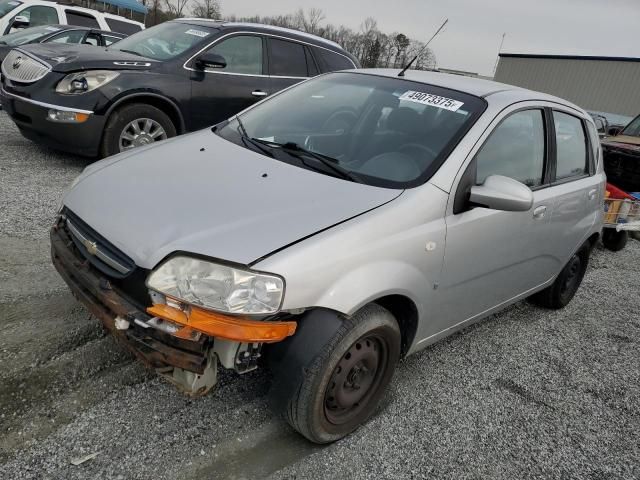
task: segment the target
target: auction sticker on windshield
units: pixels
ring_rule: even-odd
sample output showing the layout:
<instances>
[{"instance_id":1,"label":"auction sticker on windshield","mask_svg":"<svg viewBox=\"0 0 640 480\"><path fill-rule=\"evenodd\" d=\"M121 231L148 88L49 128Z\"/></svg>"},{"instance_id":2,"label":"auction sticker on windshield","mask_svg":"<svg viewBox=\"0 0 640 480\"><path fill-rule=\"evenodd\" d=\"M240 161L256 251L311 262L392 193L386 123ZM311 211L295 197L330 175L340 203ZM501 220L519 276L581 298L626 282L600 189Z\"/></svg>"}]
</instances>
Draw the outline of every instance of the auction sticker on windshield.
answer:
<instances>
[{"instance_id":1,"label":"auction sticker on windshield","mask_svg":"<svg viewBox=\"0 0 640 480\"><path fill-rule=\"evenodd\" d=\"M398 98L402 100L410 101L443 109L455 112L464 105L464 103L456 100L423 92L413 91L407 91Z\"/></svg>"},{"instance_id":2,"label":"auction sticker on windshield","mask_svg":"<svg viewBox=\"0 0 640 480\"><path fill-rule=\"evenodd\" d=\"M186 31L185 34L192 35L204 38L205 37L209 35L209 32L202 31L194 29L190 29Z\"/></svg>"}]
</instances>

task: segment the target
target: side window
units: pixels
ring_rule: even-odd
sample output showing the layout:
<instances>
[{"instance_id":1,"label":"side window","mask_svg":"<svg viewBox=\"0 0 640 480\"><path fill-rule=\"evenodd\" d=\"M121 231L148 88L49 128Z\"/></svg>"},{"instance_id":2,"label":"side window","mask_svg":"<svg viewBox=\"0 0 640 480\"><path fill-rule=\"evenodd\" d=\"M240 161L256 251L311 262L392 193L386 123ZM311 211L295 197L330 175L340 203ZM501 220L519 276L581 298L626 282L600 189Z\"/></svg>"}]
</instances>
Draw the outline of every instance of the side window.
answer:
<instances>
[{"instance_id":1,"label":"side window","mask_svg":"<svg viewBox=\"0 0 640 480\"><path fill-rule=\"evenodd\" d=\"M39 26L50 25L59 23L57 11L54 8L45 6L31 6L19 12L16 16L21 16L26 17L29 21L29 27L34 27Z\"/></svg>"},{"instance_id":2,"label":"side window","mask_svg":"<svg viewBox=\"0 0 640 480\"><path fill-rule=\"evenodd\" d=\"M349 69L355 69L354 64L346 56L321 48L314 47L314 53L323 65L322 70L326 72Z\"/></svg>"},{"instance_id":3,"label":"side window","mask_svg":"<svg viewBox=\"0 0 640 480\"><path fill-rule=\"evenodd\" d=\"M600 160L600 149L601 151L600 144L599 133L596 129L596 127L589 122L587 122L589 132L591 139L591 144L594 155L595 163L595 167L599 166Z\"/></svg>"},{"instance_id":4,"label":"side window","mask_svg":"<svg viewBox=\"0 0 640 480\"><path fill-rule=\"evenodd\" d=\"M83 39L85 35L86 31L82 30L71 30L59 34L49 38L45 43L54 43L75 44L79 44Z\"/></svg>"},{"instance_id":5,"label":"side window","mask_svg":"<svg viewBox=\"0 0 640 480\"><path fill-rule=\"evenodd\" d=\"M308 77L307 63L304 46L294 42L280 40L271 38L269 39L270 49L270 75L275 76Z\"/></svg>"},{"instance_id":6,"label":"side window","mask_svg":"<svg viewBox=\"0 0 640 480\"><path fill-rule=\"evenodd\" d=\"M308 70L308 76L311 77L318 75L319 71L317 66L313 58L311 51L308 47L305 47L305 53Z\"/></svg>"},{"instance_id":7,"label":"side window","mask_svg":"<svg viewBox=\"0 0 640 480\"><path fill-rule=\"evenodd\" d=\"M542 184L545 158L545 136L543 112L537 109L517 112L509 116L498 125L476 156L477 171L476 184L481 185L489 175L503 175L517 180L530 187L535 187Z\"/></svg>"},{"instance_id":8,"label":"side window","mask_svg":"<svg viewBox=\"0 0 640 480\"><path fill-rule=\"evenodd\" d=\"M212 47L209 52L217 54L223 57L227 64L225 68L215 70L221 72L245 74L263 74L263 56L262 37L243 35L229 38Z\"/></svg>"},{"instance_id":9,"label":"side window","mask_svg":"<svg viewBox=\"0 0 640 480\"><path fill-rule=\"evenodd\" d=\"M86 44L95 46L99 46L100 44L100 37L98 34L94 33L89 33L83 43Z\"/></svg>"},{"instance_id":10,"label":"side window","mask_svg":"<svg viewBox=\"0 0 640 480\"><path fill-rule=\"evenodd\" d=\"M65 12L67 19L67 23L70 25L84 26L92 28L101 28L96 18L91 15L85 13L67 9Z\"/></svg>"},{"instance_id":11,"label":"side window","mask_svg":"<svg viewBox=\"0 0 640 480\"><path fill-rule=\"evenodd\" d=\"M104 35L102 35L104 43L104 46L109 46L121 40L121 38L112 36Z\"/></svg>"},{"instance_id":12,"label":"side window","mask_svg":"<svg viewBox=\"0 0 640 480\"><path fill-rule=\"evenodd\" d=\"M555 126L556 143L557 145L556 180L566 179L571 177L584 175L588 170L586 143L585 134L581 120L571 115L556 111L554 111L553 115Z\"/></svg>"}]
</instances>

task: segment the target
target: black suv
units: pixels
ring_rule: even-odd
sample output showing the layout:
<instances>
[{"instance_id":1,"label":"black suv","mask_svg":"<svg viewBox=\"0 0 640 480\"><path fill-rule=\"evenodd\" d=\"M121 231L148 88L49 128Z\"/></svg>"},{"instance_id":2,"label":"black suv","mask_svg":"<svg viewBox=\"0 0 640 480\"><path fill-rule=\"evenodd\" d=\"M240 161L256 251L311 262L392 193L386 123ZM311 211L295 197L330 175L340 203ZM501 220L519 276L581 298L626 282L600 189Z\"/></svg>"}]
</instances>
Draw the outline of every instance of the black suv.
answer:
<instances>
[{"instance_id":1,"label":"black suv","mask_svg":"<svg viewBox=\"0 0 640 480\"><path fill-rule=\"evenodd\" d=\"M178 19L137 33L106 49L88 49L81 46L40 44L21 47L10 51L2 65L2 105L26 138L59 149L88 156L107 156L218 123L267 96L311 76L330 71L357 68L357 60L335 43L297 31L264 25L210 21L199 19Z\"/></svg>"}]
</instances>

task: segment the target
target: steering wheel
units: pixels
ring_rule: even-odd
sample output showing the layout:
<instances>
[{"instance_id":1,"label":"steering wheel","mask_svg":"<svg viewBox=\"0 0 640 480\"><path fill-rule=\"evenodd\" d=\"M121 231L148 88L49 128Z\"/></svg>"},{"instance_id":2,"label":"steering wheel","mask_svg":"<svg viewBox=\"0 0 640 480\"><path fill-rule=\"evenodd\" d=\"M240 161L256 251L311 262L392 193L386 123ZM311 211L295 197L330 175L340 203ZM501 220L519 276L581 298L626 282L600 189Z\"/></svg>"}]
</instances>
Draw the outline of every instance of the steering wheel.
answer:
<instances>
[{"instance_id":1,"label":"steering wheel","mask_svg":"<svg viewBox=\"0 0 640 480\"><path fill-rule=\"evenodd\" d=\"M331 114L325 121L322 126L323 131L338 133L343 133L351 128L357 121L358 117L356 113L352 110L342 109L344 110L339 110Z\"/></svg>"},{"instance_id":2,"label":"steering wheel","mask_svg":"<svg viewBox=\"0 0 640 480\"><path fill-rule=\"evenodd\" d=\"M430 148L422 144L416 143L408 143L401 146L398 150L400 152L411 157L417 161L422 161L426 153L429 162L433 160L438 154Z\"/></svg>"}]
</instances>

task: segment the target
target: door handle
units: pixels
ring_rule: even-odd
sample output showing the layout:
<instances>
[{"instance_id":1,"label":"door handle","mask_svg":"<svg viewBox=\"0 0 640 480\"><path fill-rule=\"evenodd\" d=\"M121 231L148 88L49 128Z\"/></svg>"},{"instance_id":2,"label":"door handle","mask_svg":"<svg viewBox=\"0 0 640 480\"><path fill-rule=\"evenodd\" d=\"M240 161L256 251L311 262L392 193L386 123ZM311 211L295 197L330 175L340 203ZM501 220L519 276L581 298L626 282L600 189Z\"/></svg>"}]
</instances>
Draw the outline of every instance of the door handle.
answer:
<instances>
[{"instance_id":1,"label":"door handle","mask_svg":"<svg viewBox=\"0 0 640 480\"><path fill-rule=\"evenodd\" d=\"M598 191L596 188L594 188L588 192L588 196L589 200L591 200L595 199L596 195Z\"/></svg>"},{"instance_id":2,"label":"door handle","mask_svg":"<svg viewBox=\"0 0 640 480\"><path fill-rule=\"evenodd\" d=\"M260 90L255 90L251 92L252 95L256 97L265 97L269 94L268 93Z\"/></svg>"},{"instance_id":3,"label":"door handle","mask_svg":"<svg viewBox=\"0 0 640 480\"><path fill-rule=\"evenodd\" d=\"M535 219L539 219L543 218L547 210L547 207L543 205L536 207L533 212L533 218Z\"/></svg>"}]
</instances>

